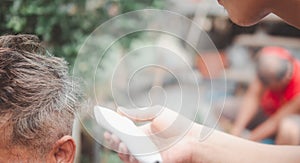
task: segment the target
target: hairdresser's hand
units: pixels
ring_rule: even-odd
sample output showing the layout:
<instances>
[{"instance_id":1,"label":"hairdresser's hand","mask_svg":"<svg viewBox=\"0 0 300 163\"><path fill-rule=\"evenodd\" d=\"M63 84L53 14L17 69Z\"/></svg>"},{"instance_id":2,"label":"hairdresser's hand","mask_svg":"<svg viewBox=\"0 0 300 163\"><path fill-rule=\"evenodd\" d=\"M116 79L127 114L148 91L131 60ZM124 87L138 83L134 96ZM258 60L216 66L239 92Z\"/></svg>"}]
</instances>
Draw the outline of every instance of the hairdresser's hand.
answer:
<instances>
[{"instance_id":1,"label":"hairdresser's hand","mask_svg":"<svg viewBox=\"0 0 300 163\"><path fill-rule=\"evenodd\" d=\"M161 152L162 158L163 158L163 162L168 163L184 163L188 162L190 163L194 162L193 157L194 149L196 144L200 142L196 139L197 134L198 134L200 129L200 125L194 124L190 131L174 145L167 149ZM179 115L176 113L168 109L164 109L156 118L150 119L150 123L141 127L140 128L148 135L159 132L163 131L170 126ZM118 151L120 159L126 163L138 163L134 156L130 155L128 150L125 144L120 141L116 136L106 132L104 136L106 140L114 150ZM166 132L159 136L168 138L176 135L178 131L169 131L171 132ZM147 120L144 116L143 121ZM137 117L133 120L139 120ZM160 142L156 142L154 139L154 142L158 143ZM196 156L199 157L201 156Z\"/></svg>"},{"instance_id":2,"label":"hairdresser's hand","mask_svg":"<svg viewBox=\"0 0 300 163\"><path fill-rule=\"evenodd\" d=\"M240 137L243 129L239 128L240 127L233 126L232 130L230 132L232 135Z\"/></svg>"},{"instance_id":3,"label":"hairdresser's hand","mask_svg":"<svg viewBox=\"0 0 300 163\"><path fill-rule=\"evenodd\" d=\"M161 152L162 158L164 163L193 163L193 148L196 143L197 143L196 139L189 137L185 137L174 145L168 149L164 150L166 151ZM112 144L118 144L118 149L117 151L120 158L123 162L128 163L139 163L138 161L133 155L129 154L129 150L127 149L126 145L119 140L116 141L120 143L115 143L115 142ZM116 137L106 132L105 135L107 141L112 141L110 140L111 138L109 137Z\"/></svg>"}]
</instances>

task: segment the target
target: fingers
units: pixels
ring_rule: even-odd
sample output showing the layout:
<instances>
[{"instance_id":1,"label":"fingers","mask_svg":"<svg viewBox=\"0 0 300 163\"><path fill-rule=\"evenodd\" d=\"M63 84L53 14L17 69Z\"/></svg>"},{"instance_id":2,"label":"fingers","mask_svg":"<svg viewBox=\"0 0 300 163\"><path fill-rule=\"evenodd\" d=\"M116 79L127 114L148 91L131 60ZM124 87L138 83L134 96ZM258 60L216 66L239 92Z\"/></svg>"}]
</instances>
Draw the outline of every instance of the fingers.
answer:
<instances>
[{"instance_id":1,"label":"fingers","mask_svg":"<svg viewBox=\"0 0 300 163\"><path fill-rule=\"evenodd\" d=\"M119 153L118 154L120 159L124 162L127 163L139 163L139 162L134 156L129 154L129 150L128 149L124 143L120 143L119 147L119 151L118 149Z\"/></svg>"},{"instance_id":2,"label":"fingers","mask_svg":"<svg viewBox=\"0 0 300 163\"><path fill-rule=\"evenodd\" d=\"M137 159L132 155L130 155L130 153L126 145L123 143L121 141L117 136L108 132L105 132L104 134L104 138L110 149L112 149L117 152L121 160L126 163L139 163Z\"/></svg>"},{"instance_id":3,"label":"fingers","mask_svg":"<svg viewBox=\"0 0 300 163\"><path fill-rule=\"evenodd\" d=\"M169 125L172 125L174 121L178 118L179 114L178 113L173 111L169 109L164 109L164 111L157 117L153 120L151 124L151 128L153 132L158 132L163 131L167 128L171 126Z\"/></svg>"},{"instance_id":4,"label":"fingers","mask_svg":"<svg viewBox=\"0 0 300 163\"><path fill-rule=\"evenodd\" d=\"M140 108L136 109L127 109L123 107L118 107L117 112L122 115L127 117L134 121L139 122L151 121L161 114L166 108L162 106L156 105L156 106Z\"/></svg>"},{"instance_id":5,"label":"fingers","mask_svg":"<svg viewBox=\"0 0 300 163\"><path fill-rule=\"evenodd\" d=\"M139 163L139 162L134 156L126 154L118 153L120 154L118 154L120 159L125 163Z\"/></svg>"},{"instance_id":6,"label":"fingers","mask_svg":"<svg viewBox=\"0 0 300 163\"><path fill-rule=\"evenodd\" d=\"M120 152L118 154L120 159L124 162L126 163L131 161L130 160L129 158L131 156L127 153L129 153L127 148L125 144L124 143L120 143L118 151Z\"/></svg>"},{"instance_id":7,"label":"fingers","mask_svg":"<svg viewBox=\"0 0 300 163\"><path fill-rule=\"evenodd\" d=\"M148 124L140 128L148 135L153 135L151 134L161 133L157 136L162 137L168 137L177 136L183 133L181 132L186 130L187 126L191 126L192 122L192 121L179 114L176 112L164 107L160 106L156 106L146 109L140 108L142 109L128 109L120 107L118 109L118 113L119 113L135 121L151 121L148 126Z\"/></svg>"},{"instance_id":8,"label":"fingers","mask_svg":"<svg viewBox=\"0 0 300 163\"><path fill-rule=\"evenodd\" d=\"M188 126L191 126L193 123L194 122L181 115L176 112L169 109L165 109L161 114L152 121L151 125L151 129L152 133L159 133L164 137L171 137L180 135L184 132L182 131L186 131Z\"/></svg>"},{"instance_id":9,"label":"fingers","mask_svg":"<svg viewBox=\"0 0 300 163\"><path fill-rule=\"evenodd\" d=\"M167 108L160 106L156 106L145 109L146 108L136 109L128 109L121 107L120 106L117 110L118 113L131 119L137 122L152 121L151 127L153 132L159 132L165 129L170 126L179 115L179 114Z\"/></svg>"},{"instance_id":10,"label":"fingers","mask_svg":"<svg viewBox=\"0 0 300 163\"><path fill-rule=\"evenodd\" d=\"M139 161L132 155L130 155L129 158L130 163L139 163Z\"/></svg>"},{"instance_id":11,"label":"fingers","mask_svg":"<svg viewBox=\"0 0 300 163\"><path fill-rule=\"evenodd\" d=\"M182 131L186 130L186 127L191 125L192 121L191 121L177 113L165 107L156 105L152 107L136 109L128 109L121 107L120 106L117 110L118 113L131 119L138 122L151 121L150 125L146 125L148 126L141 128L149 135L159 133L161 134L159 136L165 137L176 136L181 135ZM163 134L159 132L164 131Z\"/></svg>"},{"instance_id":12,"label":"fingers","mask_svg":"<svg viewBox=\"0 0 300 163\"><path fill-rule=\"evenodd\" d=\"M108 133L110 132L105 132L104 134L104 138L109 148L117 152L118 152L119 146L121 142L121 141L116 135L112 134Z\"/></svg>"}]
</instances>

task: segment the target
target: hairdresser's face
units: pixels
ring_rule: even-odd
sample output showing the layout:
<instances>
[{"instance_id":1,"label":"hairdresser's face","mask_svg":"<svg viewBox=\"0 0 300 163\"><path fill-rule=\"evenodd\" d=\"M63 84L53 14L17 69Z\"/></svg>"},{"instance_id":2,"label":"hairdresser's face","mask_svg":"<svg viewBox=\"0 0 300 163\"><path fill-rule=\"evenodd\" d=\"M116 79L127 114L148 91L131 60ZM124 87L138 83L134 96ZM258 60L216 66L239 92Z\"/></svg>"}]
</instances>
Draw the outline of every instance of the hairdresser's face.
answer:
<instances>
[{"instance_id":1,"label":"hairdresser's face","mask_svg":"<svg viewBox=\"0 0 300 163\"><path fill-rule=\"evenodd\" d=\"M218 1L227 11L231 20L235 23L242 26L248 26L252 25L256 23L268 14L270 13L270 5L272 0L218 0Z\"/></svg>"}]
</instances>

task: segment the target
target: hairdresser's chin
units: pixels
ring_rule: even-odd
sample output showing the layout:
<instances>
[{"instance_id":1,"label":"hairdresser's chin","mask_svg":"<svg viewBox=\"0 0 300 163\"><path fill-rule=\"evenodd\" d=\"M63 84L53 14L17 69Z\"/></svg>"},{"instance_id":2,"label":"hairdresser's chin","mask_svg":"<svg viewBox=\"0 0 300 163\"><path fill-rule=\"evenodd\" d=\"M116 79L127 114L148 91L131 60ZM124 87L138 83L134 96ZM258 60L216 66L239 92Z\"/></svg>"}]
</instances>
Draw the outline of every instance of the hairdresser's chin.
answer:
<instances>
[{"instance_id":1,"label":"hairdresser's chin","mask_svg":"<svg viewBox=\"0 0 300 163\"><path fill-rule=\"evenodd\" d=\"M233 22L238 25L241 26L247 27L250 26L255 25L257 23L263 18L269 14L267 13L261 13L261 15L252 15L247 17L239 16L230 16L230 18L232 21Z\"/></svg>"},{"instance_id":2,"label":"hairdresser's chin","mask_svg":"<svg viewBox=\"0 0 300 163\"><path fill-rule=\"evenodd\" d=\"M249 26L253 25L257 23L263 18L268 15L268 14L273 13L278 16L284 20L289 24L298 28L300 28L300 17L297 15L300 15L300 9L299 11L300 1L298 0L290 0L286 1L278 0L218 0L219 4L223 6L227 11L231 20L235 23L242 26Z\"/></svg>"},{"instance_id":3,"label":"hairdresser's chin","mask_svg":"<svg viewBox=\"0 0 300 163\"><path fill-rule=\"evenodd\" d=\"M265 2L266 4L266 0L262 0L257 2L257 0L242 0L244 1L236 0L218 0L219 4L223 6L227 11L230 18L233 22L241 26L250 26L255 24L270 13L271 13L271 9L267 8Z\"/></svg>"}]
</instances>

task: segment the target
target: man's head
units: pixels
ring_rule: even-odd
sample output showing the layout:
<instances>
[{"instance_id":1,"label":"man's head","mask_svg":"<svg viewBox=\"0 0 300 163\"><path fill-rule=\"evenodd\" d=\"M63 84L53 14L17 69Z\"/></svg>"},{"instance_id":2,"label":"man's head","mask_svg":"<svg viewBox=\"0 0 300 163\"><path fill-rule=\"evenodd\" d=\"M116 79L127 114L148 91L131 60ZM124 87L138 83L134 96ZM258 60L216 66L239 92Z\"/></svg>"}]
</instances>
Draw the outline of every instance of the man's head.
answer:
<instances>
[{"instance_id":1,"label":"man's head","mask_svg":"<svg viewBox=\"0 0 300 163\"><path fill-rule=\"evenodd\" d=\"M75 112L77 108L77 93L73 86L74 84L68 74L66 62L62 59L47 55L44 48L41 46L37 37L30 35L8 35L0 37L0 133L0 162L57 162L59 161L72 162L74 158L75 148L74 140L70 136Z\"/></svg>"},{"instance_id":2,"label":"man's head","mask_svg":"<svg viewBox=\"0 0 300 163\"><path fill-rule=\"evenodd\" d=\"M266 87L272 90L277 91L283 90L287 85L289 82L291 78L293 69L292 58L288 51L282 48L276 47L266 47L261 50L258 54L257 62L256 67L257 75L262 84Z\"/></svg>"}]
</instances>

